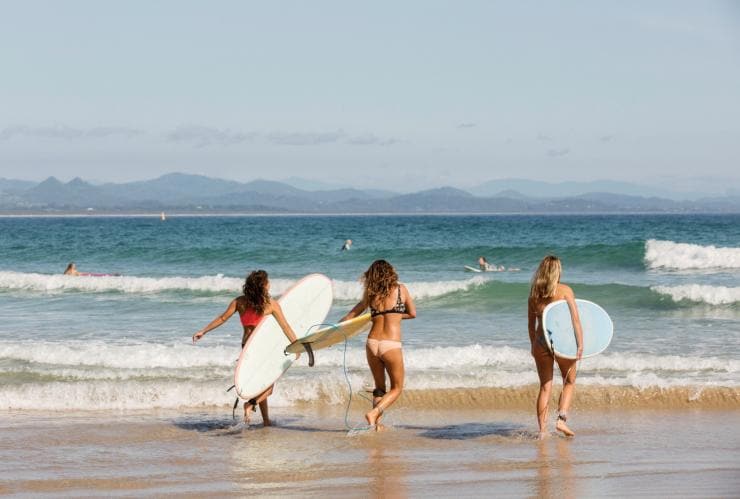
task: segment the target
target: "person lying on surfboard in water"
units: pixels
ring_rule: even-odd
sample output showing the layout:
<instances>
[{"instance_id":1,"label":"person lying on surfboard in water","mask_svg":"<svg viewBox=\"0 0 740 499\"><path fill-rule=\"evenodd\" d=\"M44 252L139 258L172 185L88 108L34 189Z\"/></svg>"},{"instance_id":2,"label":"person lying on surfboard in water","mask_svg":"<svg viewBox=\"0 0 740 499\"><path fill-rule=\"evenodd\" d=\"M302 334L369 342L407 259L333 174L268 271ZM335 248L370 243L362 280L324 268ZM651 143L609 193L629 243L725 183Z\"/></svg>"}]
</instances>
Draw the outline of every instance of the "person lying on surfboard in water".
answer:
<instances>
[{"instance_id":1,"label":"person lying on surfboard in water","mask_svg":"<svg viewBox=\"0 0 740 499\"><path fill-rule=\"evenodd\" d=\"M558 415L555 428L567 436L575 436L574 432L567 426L567 413L572 401L575 388L577 362L583 354L583 333L574 294L570 287L560 283L562 268L558 257L550 255L544 258L533 276L528 303L528 328L531 345L531 353L535 361L540 383L540 387L536 404L540 439L548 437L547 427L548 407L551 395L554 368L553 364L557 361L563 380L563 388L558 404ZM569 308L577 345L577 359L565 359L553 355L546 343L542 321L542 315L546 305L559 300L565 300Z\"/></svg>"},{"instance_id":2,"label":"person lying on surfboard in water","mask_svg":"<svg viewBox=\"0 0 740 499\"><path fill-rule=\"evenodd\" d=\"M78 276L104 277L111 277L115 276L116 277L121 275L119 274L108 274L100 273L80 272L78 271L74 262L70 262L63 273L63 275Z\"/></svg>"},{"instance_id":3,"label":"person lying on surfboard in water","mask_svg":"<svg viewBox=\"0 0 740 499\"><path fill-rule=\"evenodd\" d=\"M77 276L81 275L79 271L77 270L76 265L74 262L70 262L67 266L63 274L64 275L68 275Z\"/></svg>"},{"instance_id":4,"label":"person lying on surfboard in water","mask_svg":"<svg viewBox=\"0 0 740 499\"><path fill-rule=\"evenodd\" d=\"M394 268L386 260L375 260L363 275L364 291L362 299L340 322L357 317L369 307L371 314L372 325L366 344L366 356L374 380L373 407L365 416L369 425L377 431L383 428L380 421L385 410L397 400L403 390L404 378L404 364L401 340L401 320L416 318L416 310L414 302L406 287L398 282L398 276ZM386 392L386 371L390 379L390 390Z\"/></svg>"},{"instance_id":5,"label":"person lying on surfboard in water","mask_svg":"<svg viewBox=\"0 0 740 499\"><path fill-rule=\"evenodd\" d=\"M290 342L294 342L297 338L293 330L286 320L278 301L271 298L269 294L270 285L267 272L263 270L258 270L250 273L246 278L243 288L243 294L232 300L226 310L205 327L193 335L192 339L194 343L201 339L206 333L224 324L237 311L243 326L243 333L241 345L243 349L250 336L262 319L268 315L273 315ZM244 403L244 420L247 425L250 421L250 412L255 411L258 404L262 415L264 426L270 426L267 398L272 394L274 384L256 397ZM296 359L301 355L297 354Z\"/></svg>"}]
</instances>

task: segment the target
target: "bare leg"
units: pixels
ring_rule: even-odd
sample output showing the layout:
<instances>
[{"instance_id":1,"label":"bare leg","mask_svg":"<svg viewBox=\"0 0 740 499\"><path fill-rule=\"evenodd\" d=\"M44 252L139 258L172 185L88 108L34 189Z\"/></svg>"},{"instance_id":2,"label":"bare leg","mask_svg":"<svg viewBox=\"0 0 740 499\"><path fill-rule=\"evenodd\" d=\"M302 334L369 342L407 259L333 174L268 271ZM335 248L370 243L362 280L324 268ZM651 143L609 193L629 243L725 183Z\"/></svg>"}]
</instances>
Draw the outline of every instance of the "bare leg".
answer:
<instances>
[{"instance_id":1,"label":"bare leg","mask_svg":"<svg viewBox=\"0 0 740 499\"><path fill-rule=\"evenodd\" d=\"M269 416L267 398L273 393L274 384L252 400L254 400L254 404L247 402L244 403L244 420L248 425L250 422L250 412L256 409L257 404L259 406L262 416L264 426L271 426L271 422Z\"/></svg>"},{"instance_id":2,"label":"bare leg","mask_svg":"<svg viewBox=\"0 0 740 499\"><path fill-rule=\"evenodd\" d=\"M386 387L385 367L382 360L374 355L366 345L366 356L374 381L375 389L373 399L373 408L377 406L382 397L383 396L374 396L379 391L385 393Z\"/></svg>"},{"instance_id":3,"label":"bare leg","mask_svg":"<svg viewBox=\"0 0 740 499\"><path fill-rule=\"evenodd\" d=\"M540 439L544 438L548 436L547 423L551 393L553 376L553 359L549 352L536 345L535 355L534 357L537 368L540 386L537 398L536 407Z\"/></svg>"},{"instance_id":4,"label":"bare leg","mask_svg":"<svg viewBox=\"0 0 740 499\"><path fill-rule=\"evenodd\" d=\"M381 358L384 365L388 372L391 384L391 389L381 398L373 409L365 415L366 419L371 426L375 426L385 410L396 401L402 392L403 388L405 372L402 349L388 350Z\"/></svg>"},{"instance_id":5,"label":"bare leg","mask_svg":"<svg viewBox=\"0 0 740 499\"><path fill-rule=\"evenodd\" d=\"M576 434L566 425L566 416L574 396L577 364L576 360L556 358L563 378L563 389L559 399L558 408L558 419L556 425L556 429L568 436L573 436Z\"/></svg>"}]
</instances>

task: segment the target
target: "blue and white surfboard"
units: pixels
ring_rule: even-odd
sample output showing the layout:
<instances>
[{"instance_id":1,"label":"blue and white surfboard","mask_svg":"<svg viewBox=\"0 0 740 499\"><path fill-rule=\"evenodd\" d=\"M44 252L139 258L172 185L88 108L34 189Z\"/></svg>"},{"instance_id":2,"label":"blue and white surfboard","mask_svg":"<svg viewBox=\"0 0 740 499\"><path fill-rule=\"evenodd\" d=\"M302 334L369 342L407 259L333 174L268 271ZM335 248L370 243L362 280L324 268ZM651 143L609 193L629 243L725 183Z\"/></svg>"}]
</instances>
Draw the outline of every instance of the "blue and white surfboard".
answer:
<instances>
[{"instance_id":1,"label":"blue and white surfboard","mask_svg":"<svg viewBox=\"0 0 740 499\"><path fill-rule=\"evenodd\" d=\"M577 345L570 310L565 300L559 300L546 306L542 315L542 319L546 342L551 351L558 357L570 359L575 359L577 355ZM582 328L584 341L582 358L594 356L604 351L610 343L613 335L613 322L605 310L597 304L586 300L576 299L576 303Z\"/></svg>"}]
</instances>

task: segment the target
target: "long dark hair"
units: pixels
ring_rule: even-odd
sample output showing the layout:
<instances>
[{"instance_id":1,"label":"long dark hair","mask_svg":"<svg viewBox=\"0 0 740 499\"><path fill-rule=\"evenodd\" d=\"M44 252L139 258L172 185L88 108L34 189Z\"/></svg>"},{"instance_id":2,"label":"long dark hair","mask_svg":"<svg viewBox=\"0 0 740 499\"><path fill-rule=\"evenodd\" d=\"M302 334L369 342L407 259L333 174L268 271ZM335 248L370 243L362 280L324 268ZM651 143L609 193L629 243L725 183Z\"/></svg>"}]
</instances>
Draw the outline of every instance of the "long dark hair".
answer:
<instances>
[{"instance_id":1,"label":"long dark hair","mask_svg":"<svg viewBox=\"0 0 740 499\"><path fill-rule=\"evenodd\" d=\"M398 286L398 276L395 270L391 264L385 260L375 260L363 275L363 279L365 287L365 295L366 303L374 308L381 305L383 300L388 297L393 290Z\"/></svg>"},{"instance_id":2,"label":"long dark hair","mask_svg":"<svg viewBox=\"0 0 740 499\"><path fill-rule=\"evenodd\" d=\"M259 315L263 315L266 307L270 300L269 292L267 288L268 278L267 272L263 270L257 270L250 273L246 278L243 288L243 295L246 301L247 306L253 310Z\"/></svg>"}]
</instances>

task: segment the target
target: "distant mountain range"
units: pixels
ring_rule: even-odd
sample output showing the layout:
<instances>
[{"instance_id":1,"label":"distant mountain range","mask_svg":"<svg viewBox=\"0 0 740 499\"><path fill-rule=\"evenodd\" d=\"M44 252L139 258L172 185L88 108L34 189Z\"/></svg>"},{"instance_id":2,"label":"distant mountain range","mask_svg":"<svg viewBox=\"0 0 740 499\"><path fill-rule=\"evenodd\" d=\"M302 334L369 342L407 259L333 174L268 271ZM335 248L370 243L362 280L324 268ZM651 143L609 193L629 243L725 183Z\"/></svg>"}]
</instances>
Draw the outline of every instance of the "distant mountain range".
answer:
<instances>
[{"instance_id":1,"label":"distant mountain range","mask_svg":"<svg viewBox=\"0 0 740 499\"><path fill-rule=\"evenodd\" d=\"M131 213L158 211L189 213L215 213L228 212L251 213L325 213L332 214L365 213L566 213L642 212L663 213L740 213L740 195L690 200L669 199L670 194L627 183L605 181L584 183L566 182L560 184L514 179L486 182L468 191L446 187L405 194L394 193L389 191L346 188L306 189L295 185L323 187L332 186L301 179L291 179L287 182L257 180L245 183L190 174L171 173L152 180L95 185L78 178L64 183L52 176L39 183L0 178L0 210L6 213L41 213L78 212Z\"/></svg>"}]
</instances>

